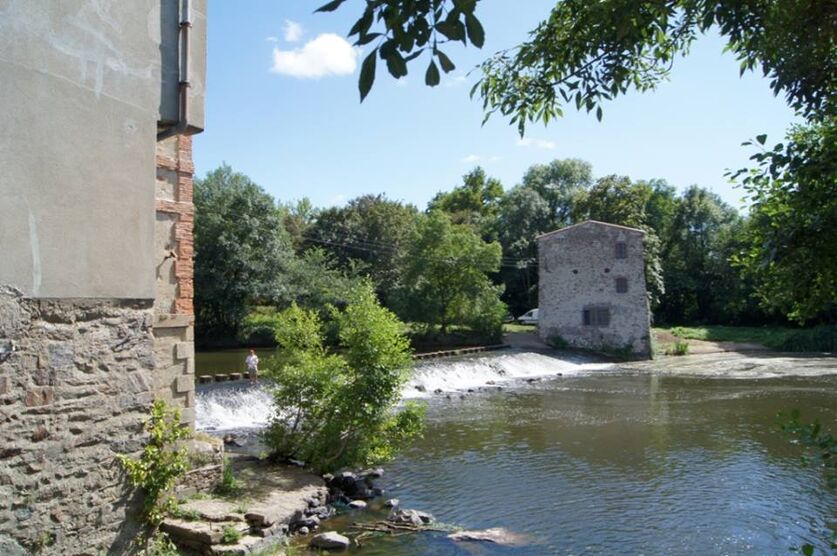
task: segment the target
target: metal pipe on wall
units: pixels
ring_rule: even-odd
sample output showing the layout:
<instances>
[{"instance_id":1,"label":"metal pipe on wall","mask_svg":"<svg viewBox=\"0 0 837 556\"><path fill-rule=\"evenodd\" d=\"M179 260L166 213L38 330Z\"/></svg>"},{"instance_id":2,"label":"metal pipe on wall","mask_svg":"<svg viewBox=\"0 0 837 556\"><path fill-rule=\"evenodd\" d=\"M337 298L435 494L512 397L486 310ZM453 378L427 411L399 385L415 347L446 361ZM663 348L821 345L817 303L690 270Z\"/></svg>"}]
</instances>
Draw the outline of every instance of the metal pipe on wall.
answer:
<instances>
[{"instance_id":1,"label":"metal pipe on wall","mask_svg":"<svg viewBox=\"0 0 837 556\"><path fill-rule=\"evenodd\" d=\"M190 32L192 25L190 0L182 0L179 37L180 41L179 88L179 115L177 123L157 134L158 141L187 131L189 111L189 90L191 86L189 69L190 55Z\"/></svg>"}]
</instances>

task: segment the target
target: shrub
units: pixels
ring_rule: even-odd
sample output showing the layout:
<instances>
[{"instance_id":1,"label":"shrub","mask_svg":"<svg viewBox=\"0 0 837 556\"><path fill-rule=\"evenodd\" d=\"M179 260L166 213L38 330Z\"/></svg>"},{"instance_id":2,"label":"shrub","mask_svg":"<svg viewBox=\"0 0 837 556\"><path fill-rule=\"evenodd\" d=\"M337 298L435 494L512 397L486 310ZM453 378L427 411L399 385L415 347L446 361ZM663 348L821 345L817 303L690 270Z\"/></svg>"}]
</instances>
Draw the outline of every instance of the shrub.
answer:
<instances>
[{"instance_id":1,"label":"shrub","mask_svg":"<svg viewBox=\"0 0 837 556\"><path fill-rule=\"evenodd\" d=\"M668 347L665 352L666 355L679 356L683 356L688 354L689 350L689 344L684 341L678 341Z\"/></svg>"},{"instance_id":2,"label":"shrub","mask_svg":"<svg viewBox=\"0 0 837 556\"><path fill-rule=\"evenodd\" d=\"M558 334L554 334L548 338L547 343L554 349L561 350L569 348L569 343L563 337Z\"/></svg>"},{"instance_id":3,"label":"shrub","mask_svg":"<svg viewBox=\"0 0 837 556\"><path fill-rule=\"evenodd\" d=\"M239 530L232 526L227 525L223 528L221 540L223 544L235 544L242 538L242 534Z\"/></svg>"},{"instance_id":4,"label":"shrub","mask_svg":"<svg viewBox=\"0 0 837 556\"><path fill-rule=\"evenodd\" d=\"M409 403L400 411L395 411L402 387L408 378L411 361L408 341L402 333L403 325L391 312L379 305L371 286L365 284L353 291L344 311L331 310L338 332L340 353L329 353L324 346L322 323L317 314L294 305L278 315L276 331L279 354L265 375L274 381L273 393L277 410L265 433L265 440L276 457L301 459L322 472L353 465L372 464L387 460L421 430L422 409Z\"/></svg>"},{"instance_id":5,"label":"shrub","mask_svg":"<svg viewBox=\"0 0 837 556\"><path fill-rule=\"evenodd\" d=\"M813 328L800 330L792 332L786 335L784 339L775 346L777 350L792 352L833 352L837 351L837 325L821 325Z\"/></svg>"},{"instance_id":6,"label":"shrub","mask_svg":"<svg viewBox=\"0 0 837 556\"><path fill-rule=\"evenodd\" d=\"M216 486L215 491L218 494L222 496L234 496L240 493L241 489L240 483L235 476L233 468L228 459L225 458L223 462L222 475L221 482Z\"/></svg>"},{"instance_id":7,"label":"shrub","mask_svg":"<svg viewBox=\"0 0 837 556\"><path fill-rule=\"evenodd\" d=\"M181 424L180 410L169 408L163 400L157 400L152 405L151 416L145 425L145 430L149 433L150 437L139 459L134 459L126 455L116 455L125 468L132 486L142 489L145 496L143 508L143 517L152 528L156 528L168 512L175 507L174 499L168 494L177 481L188 469L186 449L176 448L176 444L190 435L190 431Z\"/></svg>"}]
</instances>

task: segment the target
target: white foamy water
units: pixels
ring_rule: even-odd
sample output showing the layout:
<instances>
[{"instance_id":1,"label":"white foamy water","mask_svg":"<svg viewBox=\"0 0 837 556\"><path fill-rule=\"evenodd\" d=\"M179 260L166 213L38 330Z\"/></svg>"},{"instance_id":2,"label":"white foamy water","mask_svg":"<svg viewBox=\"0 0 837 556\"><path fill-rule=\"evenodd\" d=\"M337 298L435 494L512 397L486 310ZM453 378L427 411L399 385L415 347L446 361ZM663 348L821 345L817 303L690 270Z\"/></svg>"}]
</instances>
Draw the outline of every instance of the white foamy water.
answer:
<instances>
[{"instance_id":1,"label":"white foamy water","mask_svg":"<svg viewBox=\"0 0 837 556\"><path fill-rule=\"evenodd\" d=\"M235 385L229 384L218 384L200 388L196 395L196 430L235 430L261 428L266 425L273 411L273 403L270 394L259 386L252 386L248 384Z\"/></svg>"},{"instance_id":2,"label":"white foamy water","mask_svg":"<svg viewBox=\"0 0 837 556\"><path fill-rule=\"evenodd\" d=\"M430 397L434 391L449 392L462 391L483 386L490 382L501 384L523 379L563 375L569 376L604 370L614 366L610 364L592 363L580 357L569 356L562 359L534 353L510 353L459 359L448 359L418 364L415 368L413 379L406 384L402 394L404 398ZM196 398L196 426L197 430L212 431L259 429L266 425L274 409L271 397L262 387L244 383L230 384L222 383L199 387Z\"/></svg>"},{"instance_id":3,"label":"white foamy water","mask_svg":"<svg viewBox=\"0 0 837 556\"><path fill-rule=\"evenodd\" d=\"M445 392L455 392L483 386L489 383L500 384L528 378L536 378L563 375L570 376L609 369L614 366L609 363L593 363L588 359L578 356L566 356L561 359L536 353L509 353L500 355L492 355L456 360L448 359L419 364L415 369L412 380L408 383L403 393L404 398L427 397L438 391Z\"/></svg>"}]
</instances>

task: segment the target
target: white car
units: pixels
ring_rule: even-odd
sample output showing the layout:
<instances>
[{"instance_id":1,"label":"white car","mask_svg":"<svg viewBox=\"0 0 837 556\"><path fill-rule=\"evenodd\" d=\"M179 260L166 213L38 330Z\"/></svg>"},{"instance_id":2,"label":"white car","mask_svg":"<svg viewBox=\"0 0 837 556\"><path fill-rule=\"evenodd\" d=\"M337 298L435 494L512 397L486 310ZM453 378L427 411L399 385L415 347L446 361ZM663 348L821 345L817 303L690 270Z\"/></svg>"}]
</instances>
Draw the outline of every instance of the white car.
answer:
<instances>
[{"instance_id":1,"label":"white car","mask_svg":"<svg viewBox=\"0 0 837 556\"><path fill-rule=\"evenodd\" d=\"M535 308L518 317L518 322L522 324L538 324L538 315L539 309Z\"/></svg>"}]
</instances>

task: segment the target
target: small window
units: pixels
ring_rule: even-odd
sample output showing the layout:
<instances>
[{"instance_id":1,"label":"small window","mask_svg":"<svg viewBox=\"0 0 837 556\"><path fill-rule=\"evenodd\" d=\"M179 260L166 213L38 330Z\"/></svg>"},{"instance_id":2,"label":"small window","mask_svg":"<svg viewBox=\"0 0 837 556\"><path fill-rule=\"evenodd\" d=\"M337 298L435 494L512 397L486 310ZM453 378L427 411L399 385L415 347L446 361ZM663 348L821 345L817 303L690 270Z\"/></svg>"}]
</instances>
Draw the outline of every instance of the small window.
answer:
<instances>
[{"instance_id":1,"label":"small window","mask_svg":"<svg viewBox=\"0 0 837 556\"><path fill-rule=\"evenodd\" d=\"M627 278L623 277L617 277L615 282L616 288L616 293L627 293L628 289L628 282Z\"/></svg>"},{"instance_id":2,"label":"small window","mask_svg":"<svg viewBox=\"0 0 837 556\"><path fill-rule=\"evenodd\" d=\"M627 246L625 242L617 242L615 245L615 257L618 259L623 259L627 258Z\"/></svg>"},{"instance_id":3,"label":"small window","mask_svg":"<svg viewBox=\"0 0 837 556\"><path fill-rule=\"evenodd\" d=\"M582 314L584 326L599 326L604 327L609 326L610 320L610 312L608 308L598 307L584 309Z\"/></svg>"}]
</instances>

